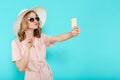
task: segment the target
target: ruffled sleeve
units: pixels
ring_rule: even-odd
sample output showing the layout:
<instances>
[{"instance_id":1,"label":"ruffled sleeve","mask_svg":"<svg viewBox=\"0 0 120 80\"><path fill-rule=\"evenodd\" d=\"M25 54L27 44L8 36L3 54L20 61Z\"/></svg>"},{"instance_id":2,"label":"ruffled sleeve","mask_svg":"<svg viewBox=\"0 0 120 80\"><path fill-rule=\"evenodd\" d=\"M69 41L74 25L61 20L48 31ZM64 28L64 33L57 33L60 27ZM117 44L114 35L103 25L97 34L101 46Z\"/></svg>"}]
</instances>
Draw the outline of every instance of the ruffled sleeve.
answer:
<instances>
[{"instance_id":1,"label":"ruffled sleeve","mask_svg":"<svg viewBox=\"0 0 120 80\"><path fill-rule=\"evenodd\" d=\"M16 40L13 40L12 43L12 61L14 62L21 59L22 58L22 54L21 54L19 46Z\"/></svg>"},{"instance_id":2,"label":"ruffled sleeve","mask_svg":"<svg viewBox=\"0 0 120 80\"><path fill-rule=\"evenodd\" d=\"M51 43L51 36L49 36L45 34L43 34L44 38L44 42L46 46L53 46L54 44L55 43Z\"/></svg>"}]
</instances>

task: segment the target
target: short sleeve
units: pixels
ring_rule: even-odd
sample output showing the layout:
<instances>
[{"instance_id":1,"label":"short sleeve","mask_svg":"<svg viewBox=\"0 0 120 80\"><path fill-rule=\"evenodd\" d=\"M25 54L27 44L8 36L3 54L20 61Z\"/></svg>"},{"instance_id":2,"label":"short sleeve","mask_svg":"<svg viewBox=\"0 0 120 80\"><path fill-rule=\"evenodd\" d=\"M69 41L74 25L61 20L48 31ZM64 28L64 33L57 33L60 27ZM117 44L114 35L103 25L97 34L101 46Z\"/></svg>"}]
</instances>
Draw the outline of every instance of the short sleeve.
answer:
<instances>
[{"instance_id":1,"label":"short sleeve","mask_svg":"<svg viewBox=\"0 0 120 80\"><path fill-rule=\"evenodd\" d=\"M45 34L44 35L44 42L46 46L53 46L55 44L53 43L50 42L51 38L52 37Z\"/></svg>"},{"instance_id":2,"label":"short sleeve","mask_svg":"<svg viewBox=\"0 0 120 80\"><path fill-rule=\"evenodd\" d=\"M12 43L12 61L14 62L21 59L22 55L20 51L19 44L18 46L17 41L13 40Z\"/></svg>"}]
</instances>

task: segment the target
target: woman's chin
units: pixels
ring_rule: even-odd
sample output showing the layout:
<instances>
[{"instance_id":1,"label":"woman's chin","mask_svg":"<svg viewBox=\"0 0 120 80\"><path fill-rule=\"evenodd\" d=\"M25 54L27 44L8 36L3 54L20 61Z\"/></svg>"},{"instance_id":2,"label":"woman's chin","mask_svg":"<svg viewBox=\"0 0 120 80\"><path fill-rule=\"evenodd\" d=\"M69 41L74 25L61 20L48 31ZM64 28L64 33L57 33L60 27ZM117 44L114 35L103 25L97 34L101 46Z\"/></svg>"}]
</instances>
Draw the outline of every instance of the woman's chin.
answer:
<instances>
[{"instance_id":1,"label":"woman's chin","mask_svg":"<svg viewBox=\"0 0 120 80\"><path fill-rule=\"evenodd\" d=\"M37 29L38 27L39 26L35 26L34 28L33 26L33 29Z\"/></svg>"}]
</instances>

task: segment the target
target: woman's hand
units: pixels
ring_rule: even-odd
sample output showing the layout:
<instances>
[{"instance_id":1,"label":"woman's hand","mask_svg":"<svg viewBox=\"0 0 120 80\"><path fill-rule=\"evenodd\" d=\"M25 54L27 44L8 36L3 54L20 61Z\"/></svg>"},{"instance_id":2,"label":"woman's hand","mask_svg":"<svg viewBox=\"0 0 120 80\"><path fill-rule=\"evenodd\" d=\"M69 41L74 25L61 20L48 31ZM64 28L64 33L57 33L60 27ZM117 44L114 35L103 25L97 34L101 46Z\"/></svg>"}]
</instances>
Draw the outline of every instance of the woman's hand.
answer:
<instances>
[{"instance_id":1,"label":"woman's hand","mask_svg":"<svg viewBox=\"0 0 120 80\"><path fill-rule=\"evenodd\" d=\"M33 39L30 35L28 31L25 31L26 37L26 46L27 48L31 48L33 45Z\"/></svg>"},{"instance_id":2,"label":"woman's hand","mask_svg":"<svg viewBox=\"0 0 120 80\"><path fill-rule=\"evenodd\" d=\"M80 31L80 28L78 26L74 26L72 30L72 35L75 36L79 35Z\"/></svg>"},{"instance_id":3,"label":"woman's hand","mask_svg":"<svg viewBox=\"0 0 120 80\"><path fill-rule=\"evenodd\" d=\"M26 41L26 45L29 49L30 48L33 46L33 40L31 39L27 39Z\"/></svg>"}]
</instances>

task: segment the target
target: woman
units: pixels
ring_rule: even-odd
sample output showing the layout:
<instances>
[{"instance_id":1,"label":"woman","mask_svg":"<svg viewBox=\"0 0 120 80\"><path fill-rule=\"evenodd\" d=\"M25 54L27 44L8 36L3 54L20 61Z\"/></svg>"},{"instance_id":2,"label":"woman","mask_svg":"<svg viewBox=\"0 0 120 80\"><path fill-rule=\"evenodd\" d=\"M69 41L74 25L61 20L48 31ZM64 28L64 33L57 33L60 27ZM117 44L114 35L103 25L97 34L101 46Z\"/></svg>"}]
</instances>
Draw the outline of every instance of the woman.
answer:
<instances>
[{"instance_id":1,"label":"woman","mask_svg":"<svg viewBox=\"0 0 120 80\"><path fill-rule=\"evenodd\" d=\"M46 16L46 12L44 8L39 6L26 10L22 11L18 17L14 24L14 33L19 37L12 41L12 61L15 62L16 62L16 66L18 67L19 71L26 71L25 74L25 80L52 80L52 74L50 68L47 63L46 60L46 47L50 45L55 43L56 42L61 42L78 35L80 31L78 27L76 26L75 25L72 31L72 32L67 33L58 35L59 36L49 36L45 34L42 33L41 30L42 27L45 22Z\"/></svg>"}]
</instances>

